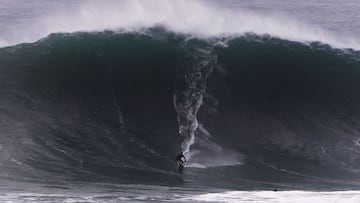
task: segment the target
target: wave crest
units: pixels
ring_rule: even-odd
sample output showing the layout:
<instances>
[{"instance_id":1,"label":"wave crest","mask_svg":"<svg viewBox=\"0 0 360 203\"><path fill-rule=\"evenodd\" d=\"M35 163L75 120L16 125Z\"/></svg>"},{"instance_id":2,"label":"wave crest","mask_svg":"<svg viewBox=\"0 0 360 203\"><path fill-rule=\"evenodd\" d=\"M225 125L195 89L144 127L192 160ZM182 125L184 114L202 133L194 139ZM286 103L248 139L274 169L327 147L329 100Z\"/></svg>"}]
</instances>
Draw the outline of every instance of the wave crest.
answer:
<instances>
[{"instance_id":1,"label":"wave crest","mask_svg":"<svg viewBox=\"0 0 360 203\"><path fill-rule=\"evenodd\" d=\"M35 41L52 33L85 31L87 32L108 30L119 31L140 31L141 29L161 25L173 32L189 34L201 38L241 36L247 33L254 33L258 35L268 35L288 40L306 43L313 42L320 42L331 45L336 48L348 48L360 50L360 42L355 38L341 36L337 36L327 31L290 18L287 16L279 16L267 14L263 14L249 10L241 9L230 9L217 7L208 2L197 0L191 1L181 0L177 1L157 0L150 0L146 1L136 0L110 0L105 3L101 1L93 0L84 1L75 6L60 10L49 16L45 16L37 18L19 33L19 30L13 30L14 34L7 38L1 37L6 42L1 45L15 44L23 42Z\"/></svg>"}]
</instances>

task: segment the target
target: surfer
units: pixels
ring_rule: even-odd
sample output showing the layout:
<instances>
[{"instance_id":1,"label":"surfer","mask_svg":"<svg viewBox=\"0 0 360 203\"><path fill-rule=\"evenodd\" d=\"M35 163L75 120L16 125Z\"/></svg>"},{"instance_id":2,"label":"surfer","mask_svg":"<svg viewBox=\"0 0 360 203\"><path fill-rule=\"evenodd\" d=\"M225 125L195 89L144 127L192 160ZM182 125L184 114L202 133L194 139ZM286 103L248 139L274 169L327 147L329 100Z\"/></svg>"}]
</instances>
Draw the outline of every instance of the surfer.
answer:
<instances>
[{"instance_id":1,"label":"surfer","mask_svg":"<svg viewBox=\"0 0 360 203\"><path fill-rule=\"evenodd\" d=\"M186 163L186 159L183 153L184 152L180 152L176 157L174 161L177 162L179 162L182 166L184 164L184 160Z\"/></svg>"}]
</instances>

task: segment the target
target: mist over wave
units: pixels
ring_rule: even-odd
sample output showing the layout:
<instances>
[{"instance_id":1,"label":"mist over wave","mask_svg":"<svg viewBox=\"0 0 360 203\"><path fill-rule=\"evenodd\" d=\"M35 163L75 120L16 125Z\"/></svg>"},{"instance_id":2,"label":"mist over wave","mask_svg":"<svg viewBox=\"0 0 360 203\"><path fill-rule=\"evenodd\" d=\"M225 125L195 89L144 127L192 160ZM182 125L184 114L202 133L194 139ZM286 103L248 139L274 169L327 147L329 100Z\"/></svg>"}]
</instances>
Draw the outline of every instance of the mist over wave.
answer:
<instances>
[{"instance_id":1,"label":"mist over wave","mask_svg":"<svg viewBox=\"0 0 360 203\"><path fill-rule=\"evenodd\" d=\"M358 50L360 47L359 39L353 37L335 34L305 22L301 22L288 16L284 16L268 13L262 13L247 9L236 8L232 9L215 6L211 1L203 1L199 0L191 1L183 0L177 1L155 0L146 1L134 0L109 0L105 5L102 1L90 0L71 4L67 7L61 7L55 11L45 16L38 16L20 28L7 30L0 38L0 46L6 46L13 45L24 42L33 42L50 34L55 33L64 32L69 33L83 31L100 31L109 30L122 32L131 31L141 31L142 29L160 25L173 32L185 34L199 38L228 37L237 37L242 36L248 33L254 33L258 35L269 35L278 38L305 43L320 42L331 45L336 48L349 48Z\"/></svg>"}]
</instances>

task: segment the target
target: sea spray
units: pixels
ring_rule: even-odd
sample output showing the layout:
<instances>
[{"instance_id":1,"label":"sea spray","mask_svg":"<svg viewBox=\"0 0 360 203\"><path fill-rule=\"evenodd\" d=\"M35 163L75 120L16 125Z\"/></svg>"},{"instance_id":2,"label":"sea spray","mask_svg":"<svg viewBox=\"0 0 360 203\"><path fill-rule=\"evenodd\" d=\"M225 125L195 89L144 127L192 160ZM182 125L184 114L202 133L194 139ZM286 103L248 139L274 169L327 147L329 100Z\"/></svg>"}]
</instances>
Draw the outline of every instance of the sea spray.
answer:
<instances>
[{"instance_id":1,"label":"sea spray","mask_svg":"<svg viewBox=\"0 0 360 203\"><path fill-rule=\"evenodd\" d=\"M218 7L209 2L197 0L190 1L182 0L175 1L161 0L150 0L146 1L134 0L109 0L105 5L102 1L94 0L80 2L75 5L70 4L65 8L58 8L49 15L37 17L28 21L26 25L16 26L14 28L4 29L4 32L0 33L0 46L6 46L13 45L24 42L33 42L53 33L96 32L110 30L120 32L128 32L139 31L156 26L163 26L169 31L181 34L187 34L199 38L205 39L217 37L237 37L246 35L248 33L254 33L258 35L266 35L287 40L300 42L308 44L312 42L319 42L327 44L337 48L350 48L360 50L360 41L354 37L338 36L330 31L293 19L289 16L277 16L247 9L234 8L230 9Z\"/></svg>"}]
</instances>

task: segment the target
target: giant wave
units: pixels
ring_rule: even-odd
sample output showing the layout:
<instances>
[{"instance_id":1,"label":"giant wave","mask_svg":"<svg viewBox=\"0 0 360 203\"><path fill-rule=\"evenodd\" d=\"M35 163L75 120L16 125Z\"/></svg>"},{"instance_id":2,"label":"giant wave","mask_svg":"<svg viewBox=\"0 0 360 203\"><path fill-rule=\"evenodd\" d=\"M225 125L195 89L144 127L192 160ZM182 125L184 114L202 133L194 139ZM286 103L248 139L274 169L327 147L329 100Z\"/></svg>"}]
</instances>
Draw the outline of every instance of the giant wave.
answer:
<instances>
[{"instance_id":1,"label":"giant wave","mask_svg":"<svg viewBox=\"0 0 360 203\"><path fill-rule=\"evenodd\" d=\"M324 181L327 187L357 187L360 148L358 131L359 117L359 53L355 51L334 49L327 45L319 43L304 44L263 35L247 34L241 37L196 39L190 35L171 32L161 26L136 32L119 33L110 31L86 33L54 34L34 43L22 44L0 50L1 94L0 105L1 133L1 177L17 181L104 180L126 183L187 184L232 187L266 187L270 184L278 184L277 187L324 187ZM183 179L177 175L172 158L179 150L184 150L189 158L189 174Z\"/></svg>"}]
</instances>

